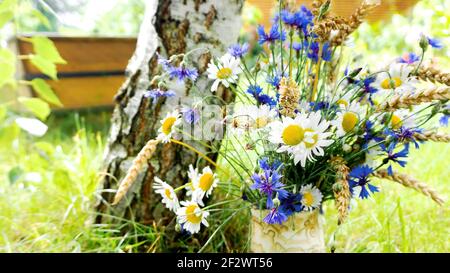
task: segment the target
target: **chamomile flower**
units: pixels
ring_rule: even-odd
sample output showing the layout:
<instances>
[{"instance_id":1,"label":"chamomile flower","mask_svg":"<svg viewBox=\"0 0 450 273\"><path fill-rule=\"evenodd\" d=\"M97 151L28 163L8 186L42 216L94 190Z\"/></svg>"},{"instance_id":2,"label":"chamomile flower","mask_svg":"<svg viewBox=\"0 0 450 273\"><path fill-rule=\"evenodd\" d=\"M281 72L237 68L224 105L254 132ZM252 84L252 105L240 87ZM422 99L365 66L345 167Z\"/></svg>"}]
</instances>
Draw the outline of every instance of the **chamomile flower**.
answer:
<instances>
[{"instance_id":1,"label":"chamomile flower","mask_svg":"<svg viewBox=\"0 0 450 273\"><path fill-rule=\"evenodd\" d=\"M353 92L346 92L346 93L339 97L335 98L334 103L340 107L347 108L350 106L352 97L353 96Z\"/></svg>"},{"instance_id":2,"label":"chamomile flower","mask_svg":"<svg viewBox=\"0 0 450 273\"><path fill-rule=\"evenodd\" d=\"M209 166L207 166L203 168L202 173L198 174L196 179L193 181L195 190L194 190L193 194L193 198L197 200L202 200L204 196L209 197L215 187L217 187L218 182L217 175L213 172Z\"/></svg>"},{"instance_id":3,"label":"chamomile flower","mask_svg":"<svg viewBox=\"0 0 450 273\"><path fill-rule=\"evenodd\" d=\"M262 105L260 106L249 106L247 109L249 115L252 121L252 128L258 130L266 128L276 117L277 116L277 112L275 109L271 109L270 106L266 105Z\"/></svg>"},{"instance_id":4,"label":"chamomile flower","mask_svg":"<svg viewBox=\"0 0 450 273\"><path fill-rule=\"evenodd\" d=\"M215 92L217 89L220 83L224 85L227 89L230 85L230 83L236 83L238 78L238 74L242 72L239 66L241 61L228 53L221 57L217 65L212 62L208 64L208 68L207 70L208 74L208 78L215 80L211 87L211 92Z\"/></svg>"},{"instance_id":5,"label":"chamomile flower","mask_svg":"<svg viewBox=\"0 0 450 273\"><path fill-rule=\"evenodd\" d=\"M309 211L313 210L319 207L321 203L323 196L320 190L314 186L310 184L306 185L301 187L303 188L300 189L300 193L302 197L301 202L303 206L304 210Z\"/></svg>"},{"instance_id":6,"label":"chamomile flower","mask_svg":"<svg viewBox=\"0 0 450 273\"><path fill-rule=\"evenodd\" d=\"M385 91L393 90L396 92L400 92L411 91L415 90L415 83L418 81L408 75L415 69L410 66L404 64L398 63L393 63L389 68L389 73L386 72L378 74L377 79L374 85L380 90Z\"/></svg>"},{"instance_id":7,"label":"chamomile flower","mask_svg":"<svg viewBox=\"0 0 450 273\"><path fill-rule=\"evenodd\" d=\"M191 163L189 166L189 169L187 173L189 178L189 185L185 188L186 190L186 195L188 196L192 196L192 195L195 190L196 183L194 183L198 176L198 171L196 167L195 169Z\"/></svg>"},{"instance_id":8,"label":"chamomile flower","mask_svg":"<svg viewBox=\"0 0 450 273\"><path fill-rule=\"evenodd\" d=\"M162 203L165 204L168 209L174 212L178 210L180 206L179 205L177 196L174 190L170 185L163 181L158 177L155 176L154 181L155 183L153 187L154 188L156 193L160 194L162 197Z\"/></svg>"},{"instance_id":9,"label":"chamomile flower","mask_svg":"<svg viewBox=\"0 0 450 273\"><path fill-rule=\"evenodd\" d=\"M165 118L161 120L161 126L157 133L159 133L158 138L159 139L164 143L165 143L169 142L172 135L174 131L174 128L180 124L181 122L180 114L179 114L178 110L174 110L176 111L170 112L168 113Z\"/></svg>"},{"instance_id":10,"label":"chamomile flower","mask_svg":"<svg viewBox=\"0 0 450 273\"><path fill-rule=\"evenodd\" d=\"M354 131L355 127L359 124L363 117L363 112L361 106L357 103L353 103L346 107L342 111L338 112L336 119L331 123L338 129L336 134L339 138L343 136L350 132Z\"/></svg>"},{"instance_id":11,"label":"chamomile flower","mask_svg":"<svg viewBox=\"0 0 450 273\"><path fill-rule=\"evenodd\" d=\"M392 113L385 113L383 116L383 121L388 122L389 122L389 127L393 129L400 129L401 127L412 128L416 126L415 118L413 113L406 109L402 109L396 111Z\"/></svg>"},{"instance_id":12,"label":"chamomile flower","mask_svg":"<svg viewBox=\"0 0 450 273\"><path fill-rule=\"evenodd\" d=\"M327 139L331 134L330 132L325 132L328 128L330 123L327 121L322 121L320 112L312 112L308 115L305 113L298 113L294 119L283 116L281 121L274 121L271 125L271 129L269 141L280 146L277 151L278 153L288 152L294 160L295 165L300 162L302 167L305 167L307 160L314 161L314 156L323 156L324 152L323 148L328 146L334 141Z\"/></svg>"},{"instance_id":13,"label":"chamomile flower","mask_svg":"<svg viewBox=\"0 0 450 273\"><path fill-rule=\"evenodd\" d=\"M208 228L209 225L206 219L209 215L209 212L202 210L196 202L192 201L182 201L181 204L183 207L179 208L176 213L177 215L177 221L184 229L193 234L200 231L201 223Z\"/></svg>"}]
</instances>

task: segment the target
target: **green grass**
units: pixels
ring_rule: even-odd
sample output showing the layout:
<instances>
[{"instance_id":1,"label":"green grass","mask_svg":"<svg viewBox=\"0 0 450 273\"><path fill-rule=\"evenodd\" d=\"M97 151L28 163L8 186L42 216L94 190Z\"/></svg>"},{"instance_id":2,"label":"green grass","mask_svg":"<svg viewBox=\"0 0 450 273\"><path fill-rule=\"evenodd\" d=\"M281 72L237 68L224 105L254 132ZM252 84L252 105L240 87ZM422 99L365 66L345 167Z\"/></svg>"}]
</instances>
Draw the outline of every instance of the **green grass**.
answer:
<instances>
[{"instance_id":1,"label":"green grass","mask_svg":"<svg viewBox=\"0 0 450 273\"><path fill-rule=\"evenodd\" d=\"M109 113L102 112L91 114L65 114L51 120L49 133L41 139L31 138L22 132L15 141L0 136L0 205L0 252L105 252L136 251L145 244L145 251L169 251L163 227L155 225L145 226L137 223L124 221L121 226L93 226L88 223L93 214L92 202L99 179L105 140L108 131ZM327 245L335 246L337 252L448 252L448 229L450 216L448 205L440 207L427 197L389 181L376 181L382 190L373 199L357 201L346 223L336 230L336 213L332 202L326 204L325 209ZM433 187L448 200L450 195L448 161L450 146L437 143L424 144L420 151L414 151L407 167L401 171L411 174ZM247 214L243 213L234 218L219 231L204 251L218 251L239 252L244 250L247 242ZM179 243L187 252L201 249L201 243L195 239L181 238ZM126 225L129 232L124 235L118 231ZM213 226L219 226L223 220L211 221ZM212 227L206 231L210 236L216 228ZM225 219L231 213L222 213L221 219Z\"/></svg>"}]
</instances>

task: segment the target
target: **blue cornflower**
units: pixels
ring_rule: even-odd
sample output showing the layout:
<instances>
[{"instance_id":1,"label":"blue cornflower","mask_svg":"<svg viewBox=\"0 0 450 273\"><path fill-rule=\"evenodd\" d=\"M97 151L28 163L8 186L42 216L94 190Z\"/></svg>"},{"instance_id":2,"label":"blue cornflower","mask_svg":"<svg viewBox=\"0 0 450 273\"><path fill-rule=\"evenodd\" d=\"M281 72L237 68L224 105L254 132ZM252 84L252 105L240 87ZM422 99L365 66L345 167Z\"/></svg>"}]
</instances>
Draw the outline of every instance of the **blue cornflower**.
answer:
<instances>
[{"instance_id":1,"label":"blue cornflower","mask_svg":"<svg viewBox=\"0 0 450 273\"><path fill-rule=\"evenodd\" d=\"M384 139L380 137L377 137L373 130L374 124L372 121L367 120L365 123L363 136L364 140L363 148L365 149L370 141L373 140L376 142L380 142Z\"/></svg>"},{"instance_id":2,"label":"blue cornflower","mask_svg":"<svg viewBox=\"0 0 450 273\"><path fill-rule=\"evenodd\" d=\"M375 185L370 184L369 175L373 173L373 169L366 165L360 165L362 166L358 166L352 170L349 174L349 184L352 194L353 192L353 188L360 186L361 190L358 196L362 199L366 199L370 195L369 191L372 193L379 192L379 191L378 187L374 186Z\"/></svg>"},{"instance_id":3,"label":"blue cornflower","mask_svg":"<svg viewBox=\"0 0 450 273\"><path fill-rule=\"evenodd\" d=\"M194 68L187 68L182 65L178 67L173 66L170 62L170 61L164 58L162 58L158 53L158 63L162 65L163 69L169 74L170 79L176 78L180 81L184 81L186 79L190 79L191 81L195 81L198 77L198 71Z\"/></svg>"},{"instance_id":4,"label":"blue cornflower","mask_svg":"<svg viewBox=\"0 0 450 273\"><path fill-rule=\"evenodd\" d=\"M257 189L263 194L267 195L267 202L266 204L267 208L273 208L274 204L273 203L274 194L278 194L278 198L282 199L287 197L288 192L282 188L286 185L280 182L281 178L279 171L273 168L273 165L266 168L262 169L262 174L254 173L251 177L254 182L254 184L249 188L253 189Z\"/></svg>"},{"instance_id":5,"label":"blue cornflower","mask_svg":"<svg viewBox=\"0 0 450 273\"><path fill-rule=\"evenodd\" d=\"M317 111L327 108L327 110L330 106L329 102L323 101L319 101L315 102L310 102L310 107L312 111Z\"/></svg>"},{"instance_id":6,"label":"blue cornflower","mask_svg":"<svg viewBox=\"0 0 450 273\"><path fill-rule=\"evenodd\" d=\"M440 117L439 122L441 126L448 126L448 122L450 115L448 114L444 114Z\"/></svg>"},{"instance_id":7,"label":"blue cornflower","mask_svg":"<svg viewBox=\"0 0 450 273\"><path fill-rule=\"evenodd\" d=\"M278 40L284 41L286 39L286 35L285 31L280 32L277 24L273 24L269 32L267 34L265 31L263 26L259 25L257 29L257 32L259 36L259 41L258 39L259 44L269 43L270 44Z\"/></svg>"},{"instance_id":8,"label":"blue cornflower","mask_svg":"<svg viewBox=\"0 0 450 273\"><path fill-rule=\"evenodd\" d=\"M302 50L303 48L303 44L298 42L293 42L292 44L292 48L296 51L298 52Z\"/></svg>"},{"instance_id":9,"label":"blue cornflower","mask_svg":"<svg viewBox=\"0 0 450 273\"><path fill-rule=\"evenodd\" d=\"M281 13L281 20L287 25L291 27L301 27L302 22L300 17L296 14L298 13L292 13L287 10L282 10Z\"/></svg>"},{"instance_id":10,"label":"blue cornflower","mask_svg":"<svg viewBox=\"0 0 450 273\"><path fill-rule=\"evenodd\" d=\"M390 136L395 144L402 143L406 143L413 142L417 150L419 148L419 144L418 142L414 136L415 133L419 133L423 131L420 129L416 129L408 128L403 126L396 130L386 129L384 132L385 135Z\"/></svg>"},{"instance_id":11,"label":"blue cornflower","mask_svg":"<svg viewBox=\"0 0 450 273\"><path fill-rule=\"evenodd\" d=\"M200 114L198 109L194 108L186 107L182 107L181 112L184 119L187 123L192 124L197 124L200 119Z\"/></svg>"},{"instance_id":12,"label":"blue cornflower","mask_svg":"<svg viewBox=\"0 0 450 273\"><path fill-rule=\"evenodd\" d=\"M319 43L315 42L310 43L306 42L305 43L305 48L308 48L307 57L311 59L315 62L317 62L319 53L320 47ZM322 60L325 61L330 61L332 56L332 52L328 42L323 45L322 54Z\"/></svg>"},{"instance_id":13,"label":"blue cornflower","mask_svg":"<svg viewBox=\"0 0 450 273\"><path fill-rule=\"evenodd\" d=\"M289 216L296 212L299 212L303 210L303 207L301 203L302 198L302 194L297 194L289 193L287 197L284 199L282 199L279 208L285 215Z\"/></svg>"},{"instance_id":14,"label":"blue cornflower","mask_svg":"<svg viewBox=\"0 0 450 273\"><path fill-rule=\"evenodd\" d=\"M272 208L268 215L263 219L264 222L268 224L281 224L287 220L288 218L288 216L287 215L277 208Z\"/></svg>"},{"instance_id":15,"label":"blue cornflower","mask_svg":"<svg viewBox=\"0 0 450 273\"><path fill-rule=\"evenodd\" d=\"M268 105L272 107L276 105L276 101L271 97L269 95L263 94L262 93L263 89L260 86L256 85L250 85L247 90L247 93L251 94L254 97L258 104L264 105Z\"/></svg>"},{"instance_id":16,"label":"blue cornflower","mask_svg":"<svg viewBox=\"0 0 450 273\"><path fill-rule=\"evenodd\" d=\"M235 44L229 47L228 52L231 55L236 58L240 58L247 53L249 49L249 44L247 43L243 43L245 44Z\"/></svg>"},{"instance_id":17,"label":"blue cornflower","mask_svg":"<svg viewBox=\"0 0 450 273\"><path fill-rule=\"evenodd\" d=\"M198 71L194 68L187 68L182 66L176 67L171 66L168 70L165 70L168 72L170 79L176 78L180 81L184 81L186 79L190 79L191 81L195 81L198 77Z\"/></svg>"},{"instance_id":18,"label":"blue cornflower","mask_svg":"<svg viewBox=\"0 0 450 273\"><path fill-rule=\"evenodd\" d=\"M430 46L434 48L439 49L443 48L444 44L443 46L442 40L441 42L439 39L437 39L429 37L427 37L428 42Z\"/></svg>"},{"instance_id":19,"label":"blue cornflower","mask_svg":"<svg viewBox=\"0 0 450 273\"><path fill-rule=\"evenodd\" d=\"M414 53L405 53L403 56L398 59L399 64L400 63L409 64L413 64L418 61L420 60L420 56Z\"/></svg>"},{"instance_id":20,"label":"blue cornflower","mask_svg":"<svg viewBox=\"0 0 450 273\"><path fill-rule=\"evenodd\" d=\"M266 82L268 83L277 89L279 89L281 80L282 78L281 74L277 73L271 77L267 78Z\"/></svg>"},{"instance_id":21,"label":"blue cornflower","mask_svg":"<svg viewBox=\"0 0 450 273\"><path fill-rule=\"evenodd\" d=\"M390 161L394 162L399 164L400 166L405 167L407 163L405 160L400 160L400 158L405 158L408 156L409 150L409 145L407 142L404 146L404 149L399 152L395 153L394 150L396 146L396 144L394 140L387 148L384 144L380 144L380 148L381 147L383 151L387 153L387 157L383 160L383 164L389 164ZM393 175L393 173L392 164L391 163L387 169L389 175Z\"/></svg>"},{"instance_id":22,"label":"blue cornflower","mask_svg":"<svg viewBox=\"0 0 450 273\"><path fill-rule=\"evenodd\" d=\"M283 166L282 162L276 159L273 163L269 163L269 159L268 157L264 157L258 161L259 163L260 168L263 170L277 171L281 171L283 167Z\"/></svg>"},{"instance_id":23,"label":"blue cornflower","mask_svg":"<svg viewBox=\"0 0 450 273\"><path fill-rule=\"evenodd\" d=\"M361 95L361 100L365 97L367 97L368 100L371 105L373 105L374 104L372 98L373 95L378 92L378 89L373 86L372 84L376 81L376 77L374 76L370 77L368 77L358 82L362 83L362 91L364 95L362 97Z\"/></svg>"},{"instance_id":24,"label":"blue cornflower","mask_svg":"<svg viewBox=\"0 0 450 273\"><path fill-rule=\"evenodd\" d=\"M155 103L157 102L159 98L164 97L172 97L176 95L176 94L174 91L170 90L165 91L160 89L152 89L154 90L149 90L144 93L144 97L147 98L152 98L154 104Z\"/></svg>"}]
</instances>

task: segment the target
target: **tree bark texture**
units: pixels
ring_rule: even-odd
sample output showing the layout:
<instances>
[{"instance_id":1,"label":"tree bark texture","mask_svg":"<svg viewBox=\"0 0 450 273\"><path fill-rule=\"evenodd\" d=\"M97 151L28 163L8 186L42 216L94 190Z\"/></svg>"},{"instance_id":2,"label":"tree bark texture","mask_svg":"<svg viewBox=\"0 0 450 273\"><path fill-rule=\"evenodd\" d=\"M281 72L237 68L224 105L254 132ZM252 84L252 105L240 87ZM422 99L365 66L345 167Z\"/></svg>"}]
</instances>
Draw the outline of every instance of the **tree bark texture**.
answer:
<instances>
[{"instance_id":1,"label":"tree bark texture","mask_svg":"<svg viewBox=\"0 0 450 273\"><path fill-rule=\"evenodd\" d=\"M209 87L211 83L204 73L212 56L222 56L229 45L237 42L241 23L241 12L243 0L159 0L149 1L138 38L136 50L127 67L127 78L115 97L116 104L112 117L112 122L104 160L106 174L100 183L98 195L96 223L109 223L120 218L130 219L145 224L151 224L156 219L158 224L165 225L173 221L173 213L169 213L160 203L160 197L154 194L152 184L156 175L175 187L187 182L187 171L189 164L195 164L198 158L196 154L171 143L160 145L153 157L149 161L147 166L143 169L124 199L115 207L110 206L114 195L113 189L117 189L119 183L126 173L136 155L148 140L156 137L160 124L160 120L179 103L180 99L188 97L191 88L187 85L176 89L177 95L153 106L150 99L143 98L144 92L149 89L152 77L158 73L157 52L164 57L187 52L198 47L208 48L209 52L203 50L195 51L192 60L201 74L196 83L197 87L206 95L210 95ZM231 92L223 88L216 93L228 102L232 99Z\"/></svg>"}]
</instances>

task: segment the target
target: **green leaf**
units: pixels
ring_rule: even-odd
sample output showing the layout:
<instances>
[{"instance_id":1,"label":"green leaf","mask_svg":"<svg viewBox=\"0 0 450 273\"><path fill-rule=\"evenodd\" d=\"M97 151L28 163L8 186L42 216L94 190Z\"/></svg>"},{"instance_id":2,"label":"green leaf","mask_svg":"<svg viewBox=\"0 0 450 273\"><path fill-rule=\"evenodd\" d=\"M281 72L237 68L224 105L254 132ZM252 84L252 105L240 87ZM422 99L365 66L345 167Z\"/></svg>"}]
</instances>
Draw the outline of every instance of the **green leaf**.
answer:
<instances>
[{"instance_id":1,"label":"green leaf","mask_svg":"<svg viewBox=\"0 0 450 273\"><path fill-rule=\"evenodd\" d=\"M51 27L50 23L47 17L38 10L37 9L33 9L32 11L31 9L31 15L33 15L37 20L38 18L39 22L43 24L46 28L50 29Z\"/></svg>"},{"instance_id":2,"label":"green leaf","mask_svg":"<svg viewBox=\"0 0 450 273\"><path fill-rule=\"evenodd\" d=\"M7 10L5 11L0 11L0 29L8 22L14 17L14 15L12 11Z\"/></svg>"},{"instance_id":3,"label":"green leaf","mask_svg":"<svg viewBox=\"0 0 450 273\"><path fill-rule=\"evenodd\" d=\"M47 118L51 111L49 106L48 103L43 100L39 98L18 97L18 101L37 117L43 121Z\"/></svg>"},{"instance_id":4,"label":"green leaf","mask_svg":"<svg viewBox=\"0 0 450 273\"><path fill-rule=\"evenodd\" d=\"M66 62L60 55L56 47L52 41L46 37L42 36L32 36L34 37L30 38L30 42L32 43L35 54L50 62L60 64L66 64Z\"/></svg>"},{"instance_id":5,"label":"green leaf","mask_svg":"<svg viewBox=\"0 0 450 273\"><path fill-rule=\"evenodd\" d=\"M16 3L16 0L2 0L0 3L0 29L8 22L14 17L14 7Z\"/></svg>"},{"instance_id":6,"label":"green leaf","mask_svg":"<svg viewBox=\"0 0 450 273\"><path fill-rule=\"evenodd\" d=\"M46 101L52 104L59 106L63 106L61 102L51 88L45 81L45 80L38 78L31 80L31 84L33 88L40 97Z\"/></svg>"},{"instance_id":7,"label":"green leaf","mask_svg":"<svg viewBox=\"0 0 450 273\"><path fill-rule=\"evenodd\" d=\"M15 68L16 62L16 58L13 52L5 48L0 48L0 89L3 85L14 82Z\"/></svg>"},{"instance_id":8,"label":"green leaf","mask_svg":"<svg viewBox=\"0 0 450 273\"><path fill-rule=\"evenodd\" d=\"M8 172L8 176L10 184L14 184L16 181L20 179L20 178L23 174L24 173L23 169L19 166L15 166Z\"/></svg>"},{"instance_id":9,"label":"green leaf","mask_svg":"<svg viewBox=\"0 0 450 273\"><path fill-rule=\"evenodd\" d=\"M51 78L55 80L57 79L57 72L55 64L51 62L39 55L30 55L30 59L31 63L35 66L43 73L47 75Z\"/></svg>"},{"instance_id":10,"label":"green leaf","mask_svg":"<svg viewBox=\"0 0 450 273\"><path fill-rule=\"evenodd\" d=\"M5 119L7 114L7 110L6 106L0 106L0 123L2 123Z\"/></svg>"}]
</instances>

